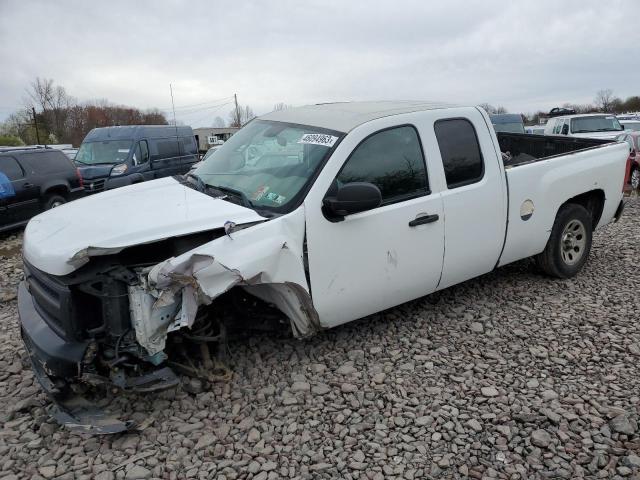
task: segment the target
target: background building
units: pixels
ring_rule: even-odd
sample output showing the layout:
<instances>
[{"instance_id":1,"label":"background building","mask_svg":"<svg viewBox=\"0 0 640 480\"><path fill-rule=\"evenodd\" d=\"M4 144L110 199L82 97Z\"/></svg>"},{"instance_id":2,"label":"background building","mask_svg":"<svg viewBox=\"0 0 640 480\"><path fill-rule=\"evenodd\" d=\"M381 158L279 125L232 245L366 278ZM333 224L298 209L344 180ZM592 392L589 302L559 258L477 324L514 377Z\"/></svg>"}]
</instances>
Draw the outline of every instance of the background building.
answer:
<instances>
[{"instance_id":1,"label":"background building","mask_svg":"<svg viewBox=\"0 0 640 480\"><path fill-rule=\"evenodd\" d=\"M198 147L200 152L206 152L210 147L224 143L227 140L240 129L236 127L215 128L194 128L193 131L198 140Z\"/></svg>"}]
</instances>

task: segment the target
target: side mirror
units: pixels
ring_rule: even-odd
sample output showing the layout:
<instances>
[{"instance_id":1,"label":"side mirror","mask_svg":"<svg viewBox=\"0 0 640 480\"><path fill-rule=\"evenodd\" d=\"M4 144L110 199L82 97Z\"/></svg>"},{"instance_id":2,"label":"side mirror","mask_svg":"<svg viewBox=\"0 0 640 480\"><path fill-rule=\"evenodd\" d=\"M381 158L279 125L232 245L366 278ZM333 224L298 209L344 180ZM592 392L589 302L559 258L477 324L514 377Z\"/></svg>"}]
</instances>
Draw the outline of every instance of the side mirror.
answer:
<instances>
[{"instance_id":1,"label":"side mirror","mask_svg":"<svg viewBox=\"0 0 640 480\"><path fill-rule=\"evenodd\" d=\"M334 196L326 196L323 201L323 208L329 216L341 220L348 215L376 208L381 205L382 201L381 193L378 187L370 183L364 182L352 182L344 185L338 189Z\"/></svg>"},{"instance_id":2,"label":"side mirror","mask_svg":"<svg viewBox=\"0 0 640 480\"><path fill-rule=\"evenodd\" d=\"M622 130L625 130L625 126L622 124L620 125Z\"/></svg>"},{"instance_id":3,"label":"side mirror","mask_svg":"<svg viewBox=\"0 0 640 480\"><path fill-rule=\"evenodd\" d=\"M561 133L564 135L568 135L569 131L569 125L565 124L562 127Z\"/></svg>"}]
</instances>

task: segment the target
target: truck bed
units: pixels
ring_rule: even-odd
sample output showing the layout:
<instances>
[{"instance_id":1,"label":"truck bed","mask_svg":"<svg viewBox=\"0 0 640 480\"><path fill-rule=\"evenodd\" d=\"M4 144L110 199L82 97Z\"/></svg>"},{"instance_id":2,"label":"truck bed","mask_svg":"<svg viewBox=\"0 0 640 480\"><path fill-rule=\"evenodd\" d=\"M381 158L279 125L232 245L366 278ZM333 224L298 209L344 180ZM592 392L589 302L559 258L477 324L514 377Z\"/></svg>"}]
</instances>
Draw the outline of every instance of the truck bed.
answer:
<instances>
[{"instance_id":1,"label":"truck bed","mask_svg":"<svg viewBox=\"0 0 640 480\"><path fill-rule=\"evenodd\" d=\"M501 152L508 155L503 155L505 167L515 167L540 160L598 147L613 142L609 140L557 136L526 134L499 132L497 136Z\"/></svg>"},{"instance_id":2,"label":"truck bed","mask_svg":"<svg viewBox=\"0 0 640 480\"><path fill-rule=\"evenodd\" d=\"M505 166L509 203L507 235L500 265L538 254L543 251L560 205L587 192L595 192L603 201L602 213L595 218L593 227L601 226L611 221L622 197L622 190L628 153L628 144L603 140L561 138L530 135L520 135L510 134L503 139L504 145L512 148L523 158L525 147L542 158L536 158L527 153L534 160L521 161L512 167ZM530 217L525 214L533 212ZM539 233L548 232L546 236Z\"/></svg>"}]
</instances>

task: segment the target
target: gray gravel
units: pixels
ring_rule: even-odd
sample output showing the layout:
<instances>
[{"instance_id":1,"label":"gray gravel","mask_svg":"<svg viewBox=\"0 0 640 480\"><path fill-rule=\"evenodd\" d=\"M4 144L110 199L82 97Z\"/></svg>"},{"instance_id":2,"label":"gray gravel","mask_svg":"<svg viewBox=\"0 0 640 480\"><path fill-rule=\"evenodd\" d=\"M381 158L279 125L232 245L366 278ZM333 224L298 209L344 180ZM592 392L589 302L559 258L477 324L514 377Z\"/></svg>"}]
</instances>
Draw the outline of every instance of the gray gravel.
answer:
<instances>
[{"instance_id":1,"label":"gray gravel","mask_svg":"<svg viewBox=\"0 0 640 480\"><path fill-rule=\"evenodd\" d=\"M234 376L230 382L204 386L185 378L185 388L148 397L119 396L113 402L135 421L151 416L151 424L141 432L117 436L82 437L59 428L46 414L47 400L36 385L20 342L14 290L20 276L19 235L0 237L0 321L4 326L0 335L0 478L64 479L211 478L227 479L322 478L633 478L640 479L639 388L637 366L640 359L640 200L632 199L621 222L598 232L587 269L574 280L558 281L539 276L527 260L443 292L302 341L265 334L232 345Z\"/></svg>"}]
</instances>

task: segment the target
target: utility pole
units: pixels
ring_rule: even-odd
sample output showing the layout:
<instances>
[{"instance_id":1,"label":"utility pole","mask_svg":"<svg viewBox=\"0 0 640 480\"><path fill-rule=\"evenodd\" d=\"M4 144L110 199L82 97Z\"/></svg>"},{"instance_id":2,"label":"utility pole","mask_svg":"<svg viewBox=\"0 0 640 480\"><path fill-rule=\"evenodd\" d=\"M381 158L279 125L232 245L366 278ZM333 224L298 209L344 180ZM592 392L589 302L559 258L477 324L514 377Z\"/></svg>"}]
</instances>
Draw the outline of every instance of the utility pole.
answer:
<instances>
[{"instance_id":1,"label":"utility pole","mask_svg":"<svg viewBox=\"0 0 640 480\"><path fill-rule=\"evenodd\" d=\"M33 117L36 133L37 140L37 144L40 144L40 140L39 133L36 116L35 108L33 107L32 106L32 111Z\"/></svg>"},{"instance_id":2,"label":"utility pole","mask_svg":"<svg viewBox=\"0 0 640 480\"><path fill-rule=\"evenodd\" d=\"M234 98L236 114L236 118L238 125L236 126L241 127L242 125L242 123L240 114L238 106L237 98L237 94L234 94Z\"/></svg>"}]
</instances>

